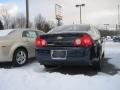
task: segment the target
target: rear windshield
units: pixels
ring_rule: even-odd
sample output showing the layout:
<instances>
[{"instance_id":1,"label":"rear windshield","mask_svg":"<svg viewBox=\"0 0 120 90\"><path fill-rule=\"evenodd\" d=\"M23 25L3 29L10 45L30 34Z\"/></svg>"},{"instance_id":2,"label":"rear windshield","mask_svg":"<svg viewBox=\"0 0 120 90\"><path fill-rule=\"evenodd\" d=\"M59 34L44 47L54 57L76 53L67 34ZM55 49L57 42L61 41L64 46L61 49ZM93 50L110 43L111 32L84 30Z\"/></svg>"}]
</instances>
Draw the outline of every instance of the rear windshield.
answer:
<instances>
[{"instance_id":1,"label":"rear windshield","mask_svg":"<svg viewBox=\"0 0 120 90\"><path fill-rule=\"evenodd\" d=\"M90 28L90 26L88 25L71 25L67 26L60 26L56 28L55 28L48 32L49 34L56 33L63 33L76 32L84 32L89 30Z\"/></svg>"},{"instance_id":2,"label":"rear windshield","mask_svg":"<svg viewBox=\"0 0 120 90\"><path fill-rule=\"evenodd\" d=\"M16 30L0 30L0 37L3 37L8 35L15 31Z\"/></svg>"},{"instance_id":3,"label":"rear windshield","mask_svg":"<svg viewBox=\"0 0 120 90\"><path fill-rule=\"evenodd\" d=\"M37 31L37 35L39 36L45 34L43 31Z\"/></svg>"}]
</instances>

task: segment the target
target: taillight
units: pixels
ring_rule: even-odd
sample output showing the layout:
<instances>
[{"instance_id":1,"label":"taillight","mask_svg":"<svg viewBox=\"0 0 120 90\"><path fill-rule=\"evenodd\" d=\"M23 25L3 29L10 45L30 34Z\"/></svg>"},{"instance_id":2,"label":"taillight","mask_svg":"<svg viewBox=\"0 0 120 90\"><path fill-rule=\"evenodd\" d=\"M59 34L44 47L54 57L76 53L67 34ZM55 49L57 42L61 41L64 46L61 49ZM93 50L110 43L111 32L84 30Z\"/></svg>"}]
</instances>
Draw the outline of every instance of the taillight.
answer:
<instances>
[{"instance_id":1,"label":"taillight","mask_svg":"<svg viewBox=\"0 0 120 90\"><path fill-rule=\"evenodd\" d=\"M75 39L73 44L75 45L73 46L80 46L81 44L81 38L76 38L78 39Z\"/></svg>"},{"instance_id":2,"label":"taillight","mask_svg":"<svg viewBox=\"0 0 120 90\"><path fill-rule=\"evenodd\" d=\"M93 42L90 36L86 34L83 35L83 36L75 39L73 44L75 45L73 46L85 46L85 47L93 45Z\"/></svg>"},{"instance_id":3,"label":"taillight","mask_svg":"<svg viewBox=\"0 0 120 90\"><path fill-rule=\"evenodd\" d=\"M47 41L46 40L39 37L37 37L36 40L36 46L40 47L44 47L47 46Z\"/></svg>"}]
</instances>

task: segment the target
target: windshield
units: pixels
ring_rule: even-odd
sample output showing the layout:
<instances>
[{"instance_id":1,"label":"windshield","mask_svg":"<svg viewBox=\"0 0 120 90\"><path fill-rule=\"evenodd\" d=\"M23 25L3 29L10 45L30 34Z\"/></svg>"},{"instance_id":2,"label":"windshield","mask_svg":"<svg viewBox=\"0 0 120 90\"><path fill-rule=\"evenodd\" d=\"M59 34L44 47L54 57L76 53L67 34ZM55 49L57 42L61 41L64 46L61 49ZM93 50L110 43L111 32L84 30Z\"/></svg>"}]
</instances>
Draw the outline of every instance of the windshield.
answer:
<instances>
[{"instance_id":1,"label":"windshield","mask_svg":"<svg viewBox=\"0 0 120 90\"><path fill-rule=\"evenodd\" d=\"M37 33L39 36L45 34L43 31L37 31Z\"/></svg>"},{"instance_id":2,"label":"windshield","mask_svg":"<svg viewBox=\"0 0 120 90\"><path fill-rule=\"evenodd\" d=\"M55 28L48 32L49 33L62 33L75 32L82 32L87 31L91 28L90 27L89 25L65 25L67 26L62 26Z\"/></svg>"}]
</instances>

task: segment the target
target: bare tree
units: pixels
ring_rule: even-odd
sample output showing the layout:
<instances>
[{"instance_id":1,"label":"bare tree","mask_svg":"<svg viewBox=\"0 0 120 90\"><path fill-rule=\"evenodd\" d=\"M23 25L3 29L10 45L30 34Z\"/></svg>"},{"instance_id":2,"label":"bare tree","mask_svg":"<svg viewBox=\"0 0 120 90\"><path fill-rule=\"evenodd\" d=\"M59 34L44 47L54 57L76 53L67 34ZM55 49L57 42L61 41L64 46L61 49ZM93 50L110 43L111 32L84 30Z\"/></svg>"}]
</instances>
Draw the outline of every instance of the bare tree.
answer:
<instances>
[{"instance_id":1,"label":"bare tree","mask_svg":"<svg viewBox=\"0 0 120 90\"><path fill-rule=\"evenodd\" d=\"M33 22L30 22L29 20L29 28L34 28L34 26Z\"/></svg>"},{"instance_id":2,"label":"bare tree","mask_svg":"<svg viewBox=\"0 0 120 90\"><path fill-rule=\"evenodd\" d=\"M49 21L45 23L44 26L44 32L48 33L46 32L48 32L55 27L55 26L54 22Z\"/></svg>"},{"instance_id":3,"label":"bare tree","mask_svg":"<svg viewBox=\"0 0 120 90\"><path fill-rule=\"evenodd\" d=\"M44 25L46 22L45 18L40 14L39 15L35 17L35 27L39 30L43 30L44 29Z\"/></svg>"},{"instance_id":4,"label":"bare tree","mask_svg":"<svg viewBox=\"0 0 120 90\"><path fill-rule=\"evenodd\" d=\"M48 23L50 27L50 29L52 29L56 26L54 22L52 21L48 21Z\"/></svg>"},{"instance_id":5,"label":"bare tree","mask_svg":"<svg viewBox=\"0 0 120 90\"><path fill-rule=\"evenodd\" d=\"M52 29L55 25L54 22L49 21L45 21L47 20L40 14L39 15L35 17L35 22L34 20L35 23L35 27L39 30L43 30L41 31L47 32Z\"/></svg>"},{"instance_id":6,"label":"bare tree","mask_svg":"<svg viewBox=\"0 0 120 90\"><path fill-rule=\"evenodd\" d=\"M26 28L26 16L25 18L24 14L20 13L15 17L13 17L11 23L12 21L11 27L12 29L17 28ZM29 28L33 28L33 23L29 21Z\"/></svg>"},{"instance_id":7,"label":"bare tree","mask_svg":"<svg viewBox=\"0 0 120 90\"><path fill-rule=\"evenodd\" d=\"M1 20L3 20L4 25L4 29L10 29L13 28L11 29L18 28L26 28L26 16L25 18L24 14L20 13L14 17L11 16L8 12L7 8L4 7L0 9L0 16ZM31 22L29 24L29 28L31 28L33 26Z\"/></svg>"},{"instance_id":8,"label":"bare tree","mask_svg":"<svg viewBox=\"0 0 120 90\"><path fill-rule=\"evenodd\" d=\"M12 19L12 23L11 27L14 28L25 28L26 26L26 19L24 15L22 14L18 14L17 16Z\"/></svg>"},{"instance_id":9,"label":"bare tree","mask_svg":"<svg viewBox=\"0 0 120 90\"><path fill-rule=\"evenodd\" d=\"M0 30L3 30L4 28L2 21L0 19Z\"/></svg>"},{"instance_id":10,"label":"bare tree","mask_svg":"<svg viewBox=\"0 0 120 90\"><path fill-rule=\"evenodd\" d=\"M6 8L2 8L0 11L1 17L4 23L4 27L5 29L9 29L10 25L11 17L9 14L7 9Z\"/></svg>"}]
</instances>

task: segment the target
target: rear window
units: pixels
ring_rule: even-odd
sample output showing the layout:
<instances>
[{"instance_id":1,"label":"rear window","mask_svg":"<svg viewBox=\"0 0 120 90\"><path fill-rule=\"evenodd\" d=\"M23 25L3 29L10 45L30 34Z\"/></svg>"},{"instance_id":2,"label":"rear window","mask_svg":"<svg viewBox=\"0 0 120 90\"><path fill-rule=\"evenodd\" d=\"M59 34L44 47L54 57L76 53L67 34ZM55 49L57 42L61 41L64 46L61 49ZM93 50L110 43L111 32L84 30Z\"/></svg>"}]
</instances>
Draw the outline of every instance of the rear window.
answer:
<instances>
[{"instance_id":1,"label":"rear window","mask_svg":"<svg viewBox=\"0 0 120 90\"><path fill-rule=\"evenodd\" d=\"M35 31L24 31L22 36L24 37L31 38L36 38L37 36Z\"/></svg>"},{"instance_id":2,"label":"rear window","mask_svg":"<svg viewBox=\"0 0 120 90\"><path fill-rule=\"evenodd\" d=\"M16 30L0 30L0 37L6 36L10 34Z\"/></svg>"},{"instance_id":3,"label":"rear window","mask_svg":"<svg viewBox=\"0 0 120 90\"><path fill-rule=\"evenodd\" d=\"M82 32L87 31L91 28L90 27L89 25L68 25L70 26L65 25L67 26L62 26L55 28L48 32L49 33L63 33L76 32Z\"/></svg>"}]
</instances>

